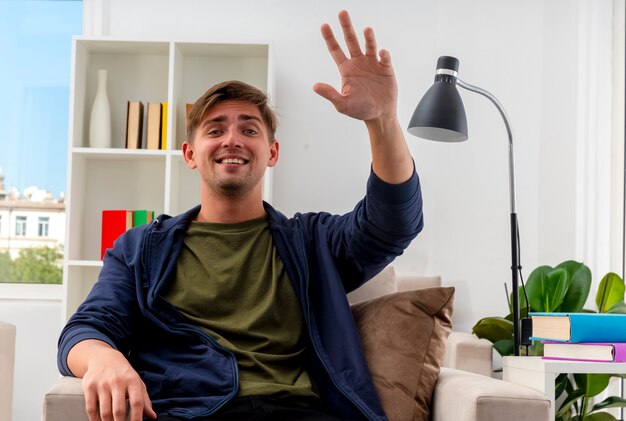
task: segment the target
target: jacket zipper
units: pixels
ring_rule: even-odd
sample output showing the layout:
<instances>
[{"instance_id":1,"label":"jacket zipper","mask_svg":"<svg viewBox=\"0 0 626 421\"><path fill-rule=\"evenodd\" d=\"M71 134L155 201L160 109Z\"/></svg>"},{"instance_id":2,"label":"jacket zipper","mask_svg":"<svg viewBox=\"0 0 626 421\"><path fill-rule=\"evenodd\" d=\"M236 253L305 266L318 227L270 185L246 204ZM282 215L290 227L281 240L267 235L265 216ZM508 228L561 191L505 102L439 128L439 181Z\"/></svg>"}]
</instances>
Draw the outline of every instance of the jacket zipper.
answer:
<instances>
[{"instance_id":1,"label":"jacket zipper","mask_svg":"<svg viewBox=\"0 0 626 421\"><path fill-rule=\"evenodd\" d=\"M371 420L376 418L369 413L370 411L365 408L340 386L334 376L334 371L329 369L329 367L326 363L325 359L322 358L318 343L311 334L311 342L319 360L324 367L335 387L350 401L357 407L366 418ZM306 308L305 318L309 332L313 333L311 322L311 313L310 315L308 281L304 290L304 296ZM306 257L301 247L295 247L298 249L299 257L302 262L306 262ZM304 279L309 279L308 266L309 265L303 264L304 272ZM283 237L283 241L286 242L285 235L281 229L281 233ZM302 233L298 232L298 236L302 237ZM301 244L305 243L301 240ZM287 249L291 249L290 247L286 247Z\"/></svg>"},{"instance_id":2,"label":"jacket zipper","mask_svg":"<svg viewBox=\"0 0 626 421\"><path fill-rule=\"evenodd\" d=\"M217 349L222 351L229 356L230 363L235 376L235 380L233 392L229 393L221 404L217 405L212 411L200 414L194 414L194 416L207 416L216 412L231 400L237 394L239 386L239 374L235 355L229 350L221 345L210 336L200 329L188 324L183 324L178 327L174 326L170 327L175 330L185 331L197 334L208 341L210 345ZM151 249L151 242L149 237L158 221L155 219L150 227L144 234L144 253L143 257L144 273L148 273L146 269L146 263L150 255Z\"/></svg>"}]
</instances>

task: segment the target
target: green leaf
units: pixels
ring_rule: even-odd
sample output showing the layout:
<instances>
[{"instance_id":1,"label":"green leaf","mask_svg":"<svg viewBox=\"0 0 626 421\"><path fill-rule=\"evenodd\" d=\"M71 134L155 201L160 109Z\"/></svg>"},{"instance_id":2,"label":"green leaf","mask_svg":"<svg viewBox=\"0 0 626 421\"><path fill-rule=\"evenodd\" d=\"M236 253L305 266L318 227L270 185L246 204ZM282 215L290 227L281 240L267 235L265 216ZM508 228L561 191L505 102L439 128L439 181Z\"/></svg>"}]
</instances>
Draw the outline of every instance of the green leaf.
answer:
<instances>
[{"instance_id":1,"label":"green leaf","mask_svg":"<svg viewBox=\"0 0 626 421\"><path fill-rule=\"evenodd\" d=\"M592 282L592 277L590 269L582 263L570 260L557 265L555 269L564 269L568 274L568 285L566 293L561 304L556 311L563 312L580 312L588 298Z\"/></svg>"},{"instance_id":2,"label":"green leaf","mask_svg":"<svg viewBox=\"0 0 626 421\"><path fill-rule=\"evenodd\" d=\"M609 385L609 381L612 376L611 374L574 374L574 378L576 383L579 388L584 390L587 397L591 397L595 396L603 391Z\"/></svg>"},{"instance_id":3,"label":"green leaf","mask_svg":"<svg viewBox=\"0 0 626 421\"><path fill-rule=\"evenodd\" d=\"M626 399L620 397L614 396L610 396L603 401L598 403L594 405L592 411L600 410L609 408L613 408L626 407Z\"/></svg>"},{"instance_id":4,"label":"green leaf","mask_svg":"<svg viewBox=\"0 0 626 421\"><path fill-rule=\"evenodd\" d=\"M563 402L560 407L556 415L557 416L563 416L568 409L580 398L585 395L585 391L582 389L576 389L569 394Z\"/></svg>"},{"instance_id":5,"label":"green leaf","mask_svg":"<svg viewBox=\"0 0 626 421\"><path fill-rule=\"evenodd\" d=\"M555 381L555 396L558 400L562 393L566 391L566 387L570 384L570 380L568 374L566 373L562 373L557 376L557 377Z\"/></svg>"},{"instance_id":6,"label":"green leaf","mask_svg":"<svg viewBox=\"0 0 626 421\"><path fill-rule=\"evenodd\" d=\"M530 275L526 287L527 292L530 305L533 310L541 312L554 312L562 303L569 285L569 277L568 273L565 269L557 268L552 268L548 266L542 266L535 269Z\"/></svg>"},{"instance_id":7,"label":"green leaf","mask_svg":"<svg viewBox=\"0 0 626 421\"><path fill-rule=\"evenodd\" d=\"M621 301L612 306L607 312L608 313L622 314L626 314L626 303L623 301Z\"/></svg>"},{"instance_id":8,"label":"green leaf","mask_svg":"<svg viewBox=\"0 0 626 421\"><path fill-rule=\"evenodd\" d=\"M603 277L599 285L596 297L596 304L598 307L600 313L604 313L618 303L624 300L624 294L625 288L624 281L617 274L610 272Z\"/></svg>"},{"instance_id":9,"label":"green leaf","mask_svg":"<svg viewBox=\"0 0 626 421\"><path fill-rule=\"evenodd\" d=\"M614 416L608 413L604 412L599 412L587 415L583 416L584 421L619 421Z\"/></svg>"},{"instance_id":10,"label":"green leaf","mask_svg":"<svg viewBox=\"0 0 626 421\"><path fill-rule=\"evenodd\" d=\"M502 356L506 356L513 355L514 353L514 340L512 339L503 339L496 341L493 345L494 349Z\"/></svg>"},{"instance_id":11,"label":"green leaf","mask_svg":"<svg viewBox=\"0 0 626 421\"><path fill-rule=\"evenodd\" d=\"M533 341L532 345L529 347L529 351L528 355L531 356L543 356L544 345L541 342L537 341Z\"/></svg>"},{"instance_id":12,"label":"green leaf","mask_svg":"<svg viewBox=\"0 0 626 421\"><path fill-rule=\"evenodd\" d=\"M544 292L544 296L543 298L545 303L546 311L551 312L555 311L562 303L568 288L568 275L566 271L562 269L555 269L549 273L543 288Z\"/></svg>"},{"instance_id":13,"label":"green leaf","mask_svg":"<svg viewBox=\"0 0 626 421\"><path fill-rule=\"evenodd\" d=\"M477 335L480 338L486 339L493 343L505 339L511 339L513 335L513 323L501 317L488 317L480 320L476 323L472 329L473 333Z\"/></svg>"},{"instance_id":14,"label":"green leaf","mask_svg":"<svg viewBox=\"0 0 626 421\"><path fill-rule=\"evenodd\" d=\"M547 311L544 306L543 293L543 284L547 278L548 274L553 268L549 266L539 266L531 272L526 283L526 290L530 306L534 311L541 312Z\"/></svg>"}]
</instances>

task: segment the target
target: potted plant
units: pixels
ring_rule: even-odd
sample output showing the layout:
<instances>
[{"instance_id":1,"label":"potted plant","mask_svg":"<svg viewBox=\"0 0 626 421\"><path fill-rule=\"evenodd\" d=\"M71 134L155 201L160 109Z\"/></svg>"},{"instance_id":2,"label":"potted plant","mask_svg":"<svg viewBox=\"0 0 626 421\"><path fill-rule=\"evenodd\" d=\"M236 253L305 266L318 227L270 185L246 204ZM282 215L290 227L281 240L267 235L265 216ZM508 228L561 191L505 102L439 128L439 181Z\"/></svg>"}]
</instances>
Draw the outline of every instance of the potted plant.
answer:
<instances>
[{"instance_id":1,"label":"potted plant","mask_svg":"<svg viewBox=\"0 0 626 421\"><path fill-rule=\"evenodd\" d=\"M520 314L524 317L530 312L581 312L626 313L626 305L624 301L625 285L623 279L614 273L609 273L602 278L597 291L595 301L598 310L583 309L591 289L592 278L590 269L581 262L566 261L554 267L541 266L532 271L524 289L520 288ZM556 413L556 421L612 421L617 419L610 414L601 411L608 408L626 407L626 400L612 396L592 406L589 399L605 391L611 377L624 377L620 375L600 374L580 374L572 375L562 374L557 377L555 394L557 401L562 402ZM487 317L478 321L472 329L475 334L492 342L495 350L502 356L514 355L512 311L509 315L502 317ZM543 356L543 344L536 342L522 351L522 355Z\"/></svg>"}]
</instances>

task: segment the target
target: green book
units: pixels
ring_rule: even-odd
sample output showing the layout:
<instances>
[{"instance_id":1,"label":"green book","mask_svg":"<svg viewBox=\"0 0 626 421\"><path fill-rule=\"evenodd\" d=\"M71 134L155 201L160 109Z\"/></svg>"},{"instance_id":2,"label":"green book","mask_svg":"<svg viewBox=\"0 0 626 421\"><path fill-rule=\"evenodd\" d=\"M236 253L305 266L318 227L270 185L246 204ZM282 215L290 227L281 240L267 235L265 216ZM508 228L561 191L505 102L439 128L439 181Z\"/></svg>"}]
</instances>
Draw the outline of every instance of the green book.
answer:
<instances>
[{"instance_id":1,"label":"green book","mask_svg":"<svg viewBox=\"0 0 626 421\"><path fill-rule=\"evenodd\" d=\"M149 223L154 219L154 211L148 210L134 210L133 213L133 227Z\"/></svg>"}]
</instances>

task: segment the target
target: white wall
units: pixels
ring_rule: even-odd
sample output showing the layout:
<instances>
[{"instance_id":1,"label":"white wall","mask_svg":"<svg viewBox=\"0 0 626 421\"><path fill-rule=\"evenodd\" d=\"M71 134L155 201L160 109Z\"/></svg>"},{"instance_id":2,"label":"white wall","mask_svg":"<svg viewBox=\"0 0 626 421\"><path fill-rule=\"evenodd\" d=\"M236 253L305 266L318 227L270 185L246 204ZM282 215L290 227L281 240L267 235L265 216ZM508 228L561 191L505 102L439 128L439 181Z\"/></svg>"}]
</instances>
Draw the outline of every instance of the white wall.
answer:
<instances>
[{"instance_id":1,"label":"white wall","mask_svg":"<svg viewBox=\"0 0 626 421\"><path fill-rule=\"evenodd\" d=\"M537 264L555 265L565 259L589 260L595 245L594 233L583 236L576 232L593 210L583 208L590 199L602 205L602 197L588 196L597 178L592 167L585 174L586 189L581 188L580 166L590 159L579 151L604 141L595 136L611 130L601 118L587 125L588 117L598 109L610 111L610 91L598 76L611 69L611 1L529 0L447 0L397 1L382 7L379 1L318 1L312 2L235 0L227 2L188 0L173 2L162 0L93 2L85 31L120 37L196 39L207 41L274 41L277 81L274 102L280 117L281 158L274 177L274 204L287 214L307 210L348 211L363 193L370 162L369 148L363 124L340 115L310 89L316 81L338 82L338 74L319 34L320 23L328 21L337 29L336 14L342 7L350 10L356 27L373 26L380 46L391 51L400 87L399 114L404 126L421 96L431 84L438 55L456 55L460 60L460 78L493 92L507 109L516 138L518 198L522 258L526 277ZM396 263L398 271L442 275L446 284L457 286L455 321L457 329L468 330L481 317L506 312L504 284L510 282L509 209L506 132L496 108L483 97L462 91L468 116L470 141L463 144L439 144L408 137L423 185L426 224L424 231ZM592 110L587 104L590 90L601 93ZM589 75L590 59L594 59L593 74ZM602 163L603 156L592 157Z\"/></svg>"}]
</instances>

